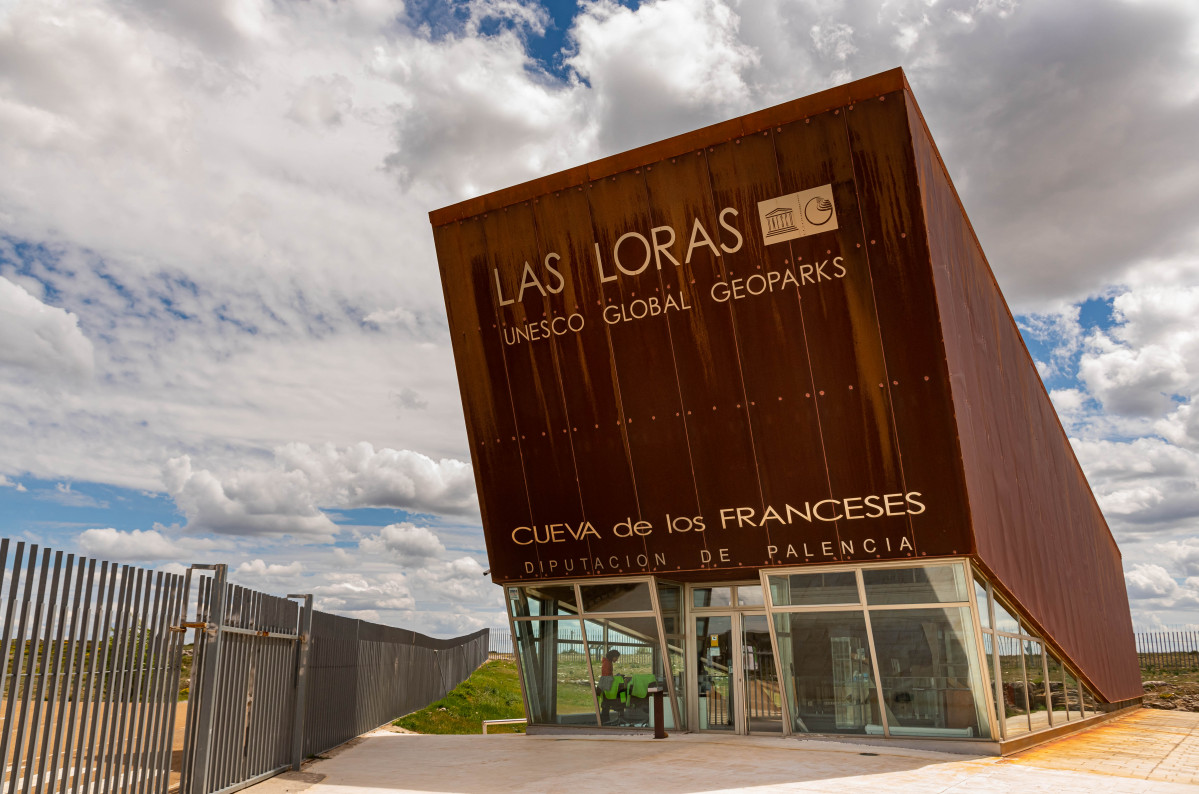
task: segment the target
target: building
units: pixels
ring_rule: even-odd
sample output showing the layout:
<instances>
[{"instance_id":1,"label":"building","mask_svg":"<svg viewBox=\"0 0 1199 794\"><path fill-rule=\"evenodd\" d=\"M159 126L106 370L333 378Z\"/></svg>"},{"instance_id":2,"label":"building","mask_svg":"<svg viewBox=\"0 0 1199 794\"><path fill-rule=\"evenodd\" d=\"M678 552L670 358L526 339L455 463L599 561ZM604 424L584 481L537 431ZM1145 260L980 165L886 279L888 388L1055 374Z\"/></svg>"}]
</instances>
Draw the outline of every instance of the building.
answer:
<instances>
[{"instance_id":1,"label":"building","mask_svg":"<svg viewBox=\"0 0 1199 794\"><path fill-rule=\"evenodd\" d=\"M685 730L965 742L970 750L1007 753L1139 702L1141 688L1120 555L984 257L901 69L872 77L431 212L493 579L505 587L532 730L626 730L647 727L646 691L656 683L666 688L668 727Z\"/></svg>"}]
</instances>

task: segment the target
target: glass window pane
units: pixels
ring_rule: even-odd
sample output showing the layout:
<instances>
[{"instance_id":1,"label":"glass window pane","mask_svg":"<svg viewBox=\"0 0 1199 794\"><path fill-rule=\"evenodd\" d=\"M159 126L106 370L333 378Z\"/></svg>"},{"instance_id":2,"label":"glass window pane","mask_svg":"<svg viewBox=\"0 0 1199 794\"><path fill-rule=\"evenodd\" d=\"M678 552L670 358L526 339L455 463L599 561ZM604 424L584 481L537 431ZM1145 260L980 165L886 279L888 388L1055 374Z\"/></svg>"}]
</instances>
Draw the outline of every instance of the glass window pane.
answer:
<instances>
[{"instance_id":1,"label":"glass window pane","mask_svg":"<svg viewBox=\"0 0 1199 794\"><path fill-rule=\"evenodd\" d=\"M1046 702L1044 681L1043 652L1041 644L1034 640L1022 640L1026 679L1027 695L1030 712L1030 724L1031 730L1036 731L1049 727L1049 720Z\"/></svg>"},{"instance_id":2,"label":"glass window pane","mask_svg":"<svg viewBox=\"0 0 1199 794\"><path fill-rule=\"evenodd\" d=\"M1065 699L1070 720L1077 720L1082 718L1081 699L1079 689L1079 681L1067 670L1064 671L1065 687Z\"/></svg>"},{"instance_id":3,"label":"glass window pane","mask_svg":"<svg viewBox=\"0 0 1199 794\"><path fill-rule=\"evenodd\" d=\"M983 639L984 651L989 679L990 695L995 707L997 722L1001 731L1004 720L1001 697L996 694L999 690L997 684L993 648L993 638L991 634L983 633Z\"/></svg>"},{"instance_id":4,"label":"glass window pane","mask_svg":"<svg viewBox=\"0 0 1199 794\"><path fill-rule=\"evenodd\" d=\"M990 628L990 613L985 583L976 578L974 581L975 585L975 594L981 627L985 629Z\"/></svg>"},{"instance_id":5,"label":"glass window pane","mask_svg":"<svg viewBox=\"0 0 1199 794\"><path fill-rule=\"evenodd\" d=\"M732 602L732 587L706 587L704 588L694 588L692 592L693 596L693 606L698 608L711 607L730 606Z\"/></svg>"},{"instance_id":6,"label":"glass window pane","mask_svg":"<svg viewBox=\"0 0 1199 794\"><path fill-rule=\"evenodd\" d=\"M738 604L742 606L760 606L764 604L764 597L762 589L760 585L739 585L736 592Z\"/></svg>"},{"instance_id":7,"label":"glass window pane","mask_svg":"<svg viewBox=\"0 0 1199 794\"><path fill-rule=\"evenodd\" d=\"M584 643L581 623L576 619L520 621L516 623L516 640L530 713L527 715L531 724L596 725L595 700Z\"/></svg>"},{"instance_id":8,"label":"glass window pane","mask_svg":"<svg viewBox=\"0 0 1199 794\"><path fill-rule=\"evenodd\" d=\"M510 613L515 617L545 617L559 615L576 615L578 612L573 585L550 585L548 586L508 587Z\"/></svg>"},{"instance_id":9,"label":"glass window pane","mask_svg":"<svg viewBox=\"0 0 1199 794\"><path fill-rule=\"evenodd\" d=\"M891 736L939 736L963 738L989 738L989 721L986 715L983 676L976 654L975 636L969 609L965 607L950 608L875 611L870 614L875 650L878 659L884 706Z\"/></svg>"},{"instance_id":10,"label":"glass window pane","mask_svg":"<svg viewBox=\"0 0 1199 794\"><path fill-rule=\"evenodd\" d=\"M1018 621L1012 612L1007 609L1001 600L995 598L993 605L995 616L995 630L1012 633L1019 633L1019 628Z\"/></svg>"},{"instance_id":11,"label":"glass window pane","mask_svg":"<svg viewBox=\"0 0 1199 794\"><path fill-rule=\"evenodd\" d=\"M584 585L580 587L585 612L618 612L653 611L652 602L649 584L645 582L625 582L604 584Z\"/></svg>"},{"instance_id":12,"label":"glass window pane","mask_svg":"<svg viewBox=\"0 0 1199 794\"><path fill-rule=\"evenodd\" d=\"M862 571L867 603L872 605L956 602L968 600L963 566L959 564L888 569L866 569Z\"/></svg>"},{"instance_id":13,"label":"glass window pane","mask_svg":"<svg viewBox=\"0 0 1199 794\"><path fill-rule=\"evenodd\" d=\"M666 688L665 672L655 618L646 616L608 619L590 619L586 621L587 636L593 656L592 663L597 675L601 724L608 726L637 727L653 727L648 689L655 686Z\"/></svg>"},{"instance_id":14,"label":"glass window pane","mask_svg":"<svg viewBox=\"0 0 1199 794\"><path fill-rule=\"evenodd\" d=\"M733 688L735 639L732 632L732 618L726 615L694 616L696 646L695 651L698 662L695 696L697 700L698 724L696 728L702 731L723 731L732 732L736 730L732 699L735 695Z\"/></svg>"},{"instance_id":15,"label":"glass window pane","mask_svg":"<svg viewBox=\"0 0 1199 794\"><path fill-rule=\"evenodd\" d=\"M1090 717L1101 713L1101 708L1099 702L1085 684L1082 687L1082 696L1084 712L1084 717Z\"/></svg>"},{"instance_id":16,"label":"glass window pane","mask_svg":"<svg viewBox=\"0 0 1199 794\"><path fill-rule=\"evenodd\" d=\"M1049 695L1051 706L1051 716L1052 724L1056 726L1065 724L1069 719L1064 679L1064 670L1059 660L1051 653L1047 651L1046 656Z\"/></svg>"},{"instance_id":17,"label":"glass window pane","mask_svg":"<svg viewBox=\"0 0 1199 794\"><path fill-rule=\"evenodd\" d=\"M1020 641L1014 638L996 635L994 639L998 649L1005 737L1010 738L1027 733L1030 729L1028 714L1027 692L1024 671L1022 663Z\"/></svg>"},{"instance_id":18,"label":"glass window pane","mask_svg":"<svg viewBox=\"0 0 1199 794\"><path fill-rule=\"evenodd\" d=\"M807 573L768 577L771 598L774 606L805 605L859 604L860 602L855 573L850 571L823 573Z\"/></svg>"},{"instance_id":19,"label":"glass window pane","mask_svg":"<svg viewBox=\"0 0 1199 794\"><path fill-rule=\"evenodd\" d=\"M771 642L770 626L766 614L745 612L741 616L741 652L742 686L738 692L744 696L745 706L743 712L747 720L746 727L751 734L783 733L783 712L781 684Z\"/></svg>"},{"instance_id":20,"label":"glass window pane","mask_svg":"<svg viewBox=\"0 0 1199 794\"><path fill-rule=\"evenodd\" d=\"M882 735L882 729L863 612L858 611L775 614L774 618L783 678L795 733L865 734Z\"/></svg>"},{"instance_id":21,"label":"glass window pane","mask_svg":"<svg viewBox=\"0 0 1199 794\"><path fill-rule=\"evenodd\" d=\"M686 723L685 627L683 623L683 585L659 581L657 584L659 605L662 613L663 626L666 633L665 642L669 659L668 664L677 700L677 712L684 728ZM667 702L665 712L668 729L679 727L671 708Z\"/></svg>"}]
</instances>

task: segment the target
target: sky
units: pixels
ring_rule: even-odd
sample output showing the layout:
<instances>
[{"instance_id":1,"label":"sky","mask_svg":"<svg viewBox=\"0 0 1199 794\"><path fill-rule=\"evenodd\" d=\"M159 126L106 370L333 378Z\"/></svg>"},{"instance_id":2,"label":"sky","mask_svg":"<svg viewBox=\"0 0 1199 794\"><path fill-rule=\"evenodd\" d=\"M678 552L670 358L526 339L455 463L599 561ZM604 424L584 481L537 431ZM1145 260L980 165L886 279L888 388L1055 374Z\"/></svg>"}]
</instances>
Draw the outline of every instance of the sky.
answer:
<instances>
[{"instance_id":1,"label":"sky","mask_svg":"<svg viewBox=\"0 0 1199 794\"><path fill-rule=\"evenodd\" d=\"M857 0L691 0L547 2L520 0L0 0L0 535L108 559L177 571L188 563L228 562L232 581L276 593L313 592L321 609L447 636L504 624L501 592L489 580L428 210L902 65L1121 550L1134 620L1141 627L1199 623L1199 155L1199 5L1190 0Z\"/></svg>"}]
</instances>

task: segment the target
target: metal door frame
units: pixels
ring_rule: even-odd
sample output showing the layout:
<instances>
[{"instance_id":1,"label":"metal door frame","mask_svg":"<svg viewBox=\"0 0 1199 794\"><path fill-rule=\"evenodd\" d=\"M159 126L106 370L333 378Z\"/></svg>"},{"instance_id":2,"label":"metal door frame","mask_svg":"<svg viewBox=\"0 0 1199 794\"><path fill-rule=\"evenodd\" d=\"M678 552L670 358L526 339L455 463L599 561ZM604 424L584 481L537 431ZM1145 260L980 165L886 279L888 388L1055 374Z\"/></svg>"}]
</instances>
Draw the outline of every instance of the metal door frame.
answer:
<instances>
[{"instance_id":1,"label":"metal door frame","mask_svg":"<svg viewBox=\"0 0 1199 794\"><path fill-rule=\"evenodd\" d=\"M726 617L730 619L730 630L732 637L729 689L731 696L737 687L742 686L744 678L739 650L740 615L738 611L721 608L707 608L692 612L687 616L688 656L688 697L687 702L690 724L694 732L717 735L746 735L746 721L744 713L745 697L732 697L735 707L731 709L734 715L734 723L733 730L701 729L699 717L700 699L698 689L699 659L694 654L699 648L699 635L695 624L698 619L718 617Z\"/></svg>"},{"instance_id":2,"label":"metal door frame","mask_svg":"<svg viewBox=\"0 0 1199 794\"><path fill-rule=\"evenodd\" d=\"M762 615L766 620L771 639L771 648L777 670L781 670L778 664L778 654L770 624L770 615L764 590L762 604L738 605L736 589L732 590L731 604L723 606L694 607L693 590L720 587L762 587L760 578L732 581L688 583L685 588L683 606L687 646L685 656L688 722L691 731L717 735L750 735L745 679L742 614ZM698 660L694 655L698 647L698 635L695 624L696 617L727 616L731 618L734 647L731 652L734 658L730 687L736 687L734 732L699 729ZM788 720L784 696L782 713L783 735L787 732ZM774 735L770 732L762 735Z\"/></svg>"}]
</instances>

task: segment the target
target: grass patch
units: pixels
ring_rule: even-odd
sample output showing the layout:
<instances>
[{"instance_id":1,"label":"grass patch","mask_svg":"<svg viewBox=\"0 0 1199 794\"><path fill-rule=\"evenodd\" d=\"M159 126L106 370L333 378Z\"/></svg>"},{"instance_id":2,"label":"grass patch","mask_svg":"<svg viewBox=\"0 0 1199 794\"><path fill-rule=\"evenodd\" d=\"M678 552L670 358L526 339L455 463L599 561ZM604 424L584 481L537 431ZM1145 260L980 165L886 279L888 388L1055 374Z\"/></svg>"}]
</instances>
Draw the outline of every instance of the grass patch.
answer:
<instances>
[{"instance_id":1,"label":"grass patch","mask_svg":"<svg viewBox=\"0 0 1199 794\"><path fill-rule=\"evenodd\" d=\"M392 723L398 726L421 734L481 734L482 720L520 718L525 716L515 663L509 660L497 659L485 663L468 678L444 698ZM524 725L496 726L488 732L524 732Z\"/></svg>"}]
</instances>

